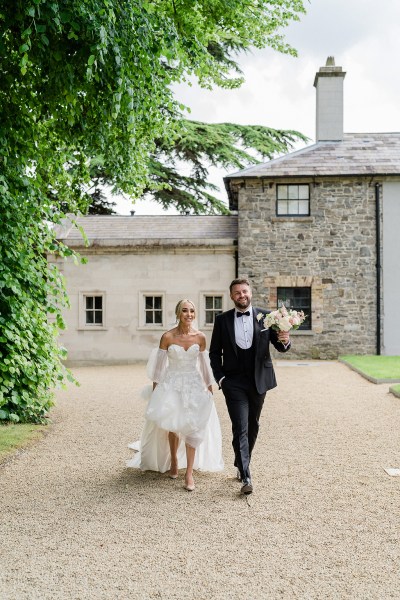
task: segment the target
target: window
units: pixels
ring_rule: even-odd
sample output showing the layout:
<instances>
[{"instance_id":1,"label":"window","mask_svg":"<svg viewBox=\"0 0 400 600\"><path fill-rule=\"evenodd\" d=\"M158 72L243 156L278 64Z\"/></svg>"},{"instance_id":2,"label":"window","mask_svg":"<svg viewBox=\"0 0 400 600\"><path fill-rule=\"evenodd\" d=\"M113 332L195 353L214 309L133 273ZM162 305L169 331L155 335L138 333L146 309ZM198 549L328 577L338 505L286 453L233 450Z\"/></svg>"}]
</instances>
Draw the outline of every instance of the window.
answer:
<instances>
[{"instance_id":1,"label":"window","mask_svg":"<svg viewBox=\"0 0 400 600\"><path fill-rule=\"evenodd\" d=\"M215 321L215 317L223 312L222 307L223 297L219 295L214 296L212 295L204 295L205 305L205 325L213 325Z\"/></svg>"},{"instance_id":2,"label":"window","mask_svg":"<svg viewBox=\"0 0 400 600\"><path fill-rule=\"evenodd\" d=\"M166 319L166 310L167 304L165 294L165 292L160 290L140 290L138 296L138 329L156 330L160 330L165 327Z\"/></svg>"},{"instance_id":3,"label":"window","mask_svg":"<svg viewBox=\"0 0 400 600\"><path fill-rule=\"evenodd\" d=\"M97 291L79 292L79 306L78 329L83 330L106 330L106 292L95 290Z\"/></svg>"},{"instance_id":4,"label":"window","mask_svg":"<svg viewBox=\"0 0 400 600\"><path fill-rule=\"evenodd\" d=\"M162 301L163 299L161 295L149 296L146 295L144 304L145 306L145 324L147 325L151 324L158 325L163 325L163 310Z\"/></svg>"},{"instance_id":5,"label":"window","mask_svg":"<svg viewBox=\"0 0 400 600\"><path fill-rule=\"evenodd\" d=\"M302 310L306 316L305 320L299 328L301 330L311 330L311 287L277 287L277 302L278 306L285 305L288 309L300 311Z\"/></svg>"},{"instance_id":6,"label":"window","mask_svg":"<svg viewBox=\"0 0 400 600\"><path fill-rule=\"evenodd\" d=\"M93 296L85 295L85 325L89 326L92 325L103 326L103 296Z\"/></svg>"},{"instance_id":7,"label":"window","mask_svg":"<svg viewBox=\"0 0 400 600\"><path fill-rule=\"evenodd\" d=\"M279 184L276 186L277 192L276 212L278 216L309 216L310 214L309 184Z\"/></svg>"}]
</instances>

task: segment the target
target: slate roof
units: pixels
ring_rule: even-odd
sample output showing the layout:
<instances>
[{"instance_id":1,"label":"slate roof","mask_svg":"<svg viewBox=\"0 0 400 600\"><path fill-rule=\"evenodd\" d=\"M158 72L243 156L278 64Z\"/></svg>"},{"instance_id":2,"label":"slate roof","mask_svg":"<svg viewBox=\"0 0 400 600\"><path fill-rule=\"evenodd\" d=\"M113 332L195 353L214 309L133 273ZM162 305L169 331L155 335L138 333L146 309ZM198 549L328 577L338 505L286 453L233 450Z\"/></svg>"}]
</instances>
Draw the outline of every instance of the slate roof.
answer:
<instances>
[{"instance_id":1,"label":"slate roof","mask_svg":"<svg viewBox=\"0 0 400 600\"><path fill-rule=\"evenodd\" d=\"M125 216L113 215L111 216L93 216L79 217L76 222L83 227L91 246L105 246L170 245L202 245L234 243L237 238L238 219L236 215L221 216L217 215L203 216L186 215L182 216L158 215L144 216ZM57 238L72 247L83 246L83 239L79 230L68 220L61 226L57 227Z\"/></svg>"},{"instance_id":2,"label":"slate roof","mask_svg":"<svg viewBox=\"0 0 400 600\"><path fill-rule=\"evenodd\" d=\"M342 141L325 141L317 143L267 162L258 164L226 176L224 179L230 202L231 209L236 208L236 195L229 184L237 179L260 178L267 178L331 176L377 176L400 175L400 132L393 133L346 133Z\"/></svg>"},{"instance_id":3,"label":"slate roof","mask_svg":"<svg viewBox=\"0 0 400 600\"><path fill-rule=\"evenodd\" d=\"M344 134L344 141L326 141L317 143L279 158L244 169L227 176L226 180L238 178L259 177L325 176L352 175L400 175L400 133L356 133L354 134Z\"/></svg>"}]
</instances>

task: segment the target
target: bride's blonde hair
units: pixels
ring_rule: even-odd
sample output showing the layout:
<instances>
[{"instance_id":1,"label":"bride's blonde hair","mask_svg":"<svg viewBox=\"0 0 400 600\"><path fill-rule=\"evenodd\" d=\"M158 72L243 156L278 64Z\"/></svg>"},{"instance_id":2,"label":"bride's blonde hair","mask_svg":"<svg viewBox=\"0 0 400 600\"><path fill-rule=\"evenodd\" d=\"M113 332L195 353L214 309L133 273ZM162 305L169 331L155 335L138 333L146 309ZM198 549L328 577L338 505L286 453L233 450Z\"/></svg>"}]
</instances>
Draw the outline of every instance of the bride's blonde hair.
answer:
<instances>
[{"instance_id":1,"label":"bride's blonde hair","mask_svg":"<svg viewBox=\"0 0 400 600\"><path fill-rule=\"evenodd\" d=\"M196 309L195 305L192 300L186 299L181 299L177 304L175 310L175 314L178 321L180 320L180 317L182 313L183 305L184 303L188 303L192 305L193 308L195 313L195 318L196 316Z\"/></svg>"}]
</instances>

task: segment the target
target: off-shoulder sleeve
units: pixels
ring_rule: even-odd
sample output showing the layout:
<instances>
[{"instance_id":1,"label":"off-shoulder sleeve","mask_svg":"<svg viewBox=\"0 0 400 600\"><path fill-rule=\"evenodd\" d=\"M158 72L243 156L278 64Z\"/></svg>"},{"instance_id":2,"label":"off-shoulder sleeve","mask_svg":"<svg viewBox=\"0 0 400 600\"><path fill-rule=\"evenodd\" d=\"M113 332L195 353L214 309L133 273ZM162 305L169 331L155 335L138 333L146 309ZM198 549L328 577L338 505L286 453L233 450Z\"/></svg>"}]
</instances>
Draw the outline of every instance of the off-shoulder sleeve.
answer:
<instances>
[{"instance_id":1,"label":"off-shoulder sleeve","mask_svg":"<svg viewBox=\"0 0 400 600\"><path fill-rule=\"evenodd\" d=\"M211 367L209 358L209 354L207 350L203 350L205 351L199 352L198 359L198 367L200 372L207 387L215 383L215 381Z\"/></svg>"},{"instance_id":2,"label":"off-shoulder sleeve","mask_svg":"<svg viewBox=\"0 0 400 600\"><path fill-rule=\"evenodd\" d=\"M159 348L156 348L151 351L147 365L147 374L150 380L157 383L160 383L164 377L168 362L167 351Z\"/></svg>"}]
</instances>

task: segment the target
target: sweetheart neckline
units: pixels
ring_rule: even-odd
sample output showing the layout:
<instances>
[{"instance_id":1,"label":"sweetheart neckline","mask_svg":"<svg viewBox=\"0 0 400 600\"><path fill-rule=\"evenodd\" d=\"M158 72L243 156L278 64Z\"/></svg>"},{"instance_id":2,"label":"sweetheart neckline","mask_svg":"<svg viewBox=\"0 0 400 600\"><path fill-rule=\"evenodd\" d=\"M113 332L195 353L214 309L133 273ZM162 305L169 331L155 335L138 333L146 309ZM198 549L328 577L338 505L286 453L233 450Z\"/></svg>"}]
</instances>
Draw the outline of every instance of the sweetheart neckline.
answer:
<instances>
[{"instance_id":1,"label":"sweetheart neckline","mask_svg":"<svg viewBox=\"0 0 400 600\"><path fill-rule=\"evenodd\" d=\"M189 351L193 346L197 346L200 347L198 343L194 343L186 349L178 344L170 344L170 347L169 345L168 349L172 347L173 346L177 346L175 347L181 348L183 349L185 353Z\"/></svg>"}]
</instances>

